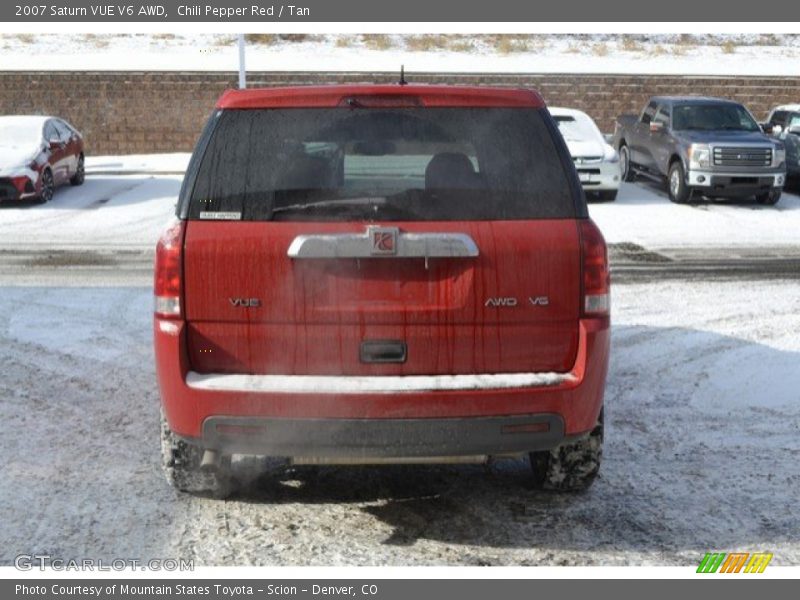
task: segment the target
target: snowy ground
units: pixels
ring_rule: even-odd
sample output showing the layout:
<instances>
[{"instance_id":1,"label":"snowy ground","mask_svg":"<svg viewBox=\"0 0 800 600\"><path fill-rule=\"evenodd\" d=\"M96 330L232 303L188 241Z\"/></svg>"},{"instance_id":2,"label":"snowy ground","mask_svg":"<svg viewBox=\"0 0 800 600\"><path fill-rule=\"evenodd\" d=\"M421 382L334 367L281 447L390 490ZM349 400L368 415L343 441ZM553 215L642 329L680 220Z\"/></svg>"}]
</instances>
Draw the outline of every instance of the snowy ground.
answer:
<instances>
[{"instance_id":1,"label":"snowy ground","mask_svg":"<svg viewBox=\"0 0 800 600\"><path fill-rule=\"evenodd\" d=\"M647 181L623 183L616 201L612 203L589 203L590 216L598 223L608 242L614 243L631 242L656 250L664 250L669 255L669 249L719 247L737 248L782 247L788 251L793 248L800 252L800 198L795 190L785 191L778 205L774 207L761 206L750 200L703 201L692 205L677 205L670 202L665 189Z\"/></svg>"},{"instance_id":2,"label":"snowy ground","mask_svg":"<svg viewBox=\"0 0 800 600\"><path fill-rule=\"evenodd\" d=\"M120 248L153 249L158 237L174 214L178 194L188 159L188 154L112 157L87 157L87 175L85 183L79 187L64 186L57 190L53 201L45 205L29 204L0 206L0 248L68 248L91 246L107 248Z\"/></svg>"},{"instance_id":3,"label":"snowy ground","mask_svg":"<svg viewBox=\"0 0 800 600\"><path fill-rule=\"evenodd\" d=\"M118 156L90 156L86 158L86 171L88 175L155 174L183 175L188 165L191 153L183 153L149 154L133 154Z\"/></svg>"},{"instance_id":4,"label":"snowy ground","mask_svg":"<svg viewBox=\"0 0 800 600\"><path fill-rule=\"evenodd\" d=\"M63 248L89 247L109 249L152 250L159 235L173 216L183 171L188 160L188 154L88 157L86 184L77 188L65 187L58 190L52 202L46 205L0 205L0 249ZM590 203L590 212L611 244L628 242L668 254L684 248L768 248L781 252L800 253L800 196L786 192L777 207L763 207L751 201L705 202L694 205L677 205L670 203L665 191L647 181L623 185L615 203Z\"/></svg>"},{"instance_id":5,"label":"snowy ground","mask_svg":"<svg viewBox=\"0 0 800 600\"><path fill-rule=\"evenodd\" d=\"M0 206L0 449L9 459L0 466L0 522L15 524L0 528L0 564L9 564L17 553L42 553L61 558L184 557L205 564L696 564L706 550L773 550L776 564L800 564L800 518L795 505L800 493L800 337L800 280L715 281L713 272L685 282L678 278L613 287L613 354L607 394L607 450L599 482L586 496L553 496L530 491L524 462L503 462L491 467L286 468L277 464L238 463L249 483L242 494L224 503L173 494L160 474L157 432L158 401L151 348L150 253L161 227L171 218L186 156L93 157L84 187L60 189L50 205ZM649 183L625 184L616 203L591 205L591 211L611 242L631 242L655 249L779 249L796 254L800 198L787 194L777 209L745 204L673 205ZM98 269L81 270L82 260ZM110 258L97 253L118 249Z\"/></svg>"},{"instance_id":6,"label":"snowy ground","mask_svg":"<svg viewBox=\"0 0 800 600\"><path fill-rule=\"evenodd\" d=\"M476 467L288 468L273 464L239 464L264 470L241 494L226 502L180 496L168 488L159 471L156 391L150 333L151 291L147 288L82 288L0 287L0 447L6 459L0 467L0 521L8 525L0 528L0 564L12 563L14 555L39 553L61 558L124 558L183 557L207 564L468 564L642 564L695 565L706 551L773 551L775 564L800 564L800 516L795 507L800 493L800 337L800 281L680 282L615 286L612 364L607 389L607 446L600 478L586 495L560 496L533 492L528 486L528 468L523 462L502 462L487 470Z\"/></svg>"},{"instance_id":7,"label":"snowy ground","mask_svg":"<svg viewBox=\"0 0 800 600\"><path fill-rule=\"evenodd\" d=\"M698 75L800 75L800 38L795 35L752 34L720 35L486 35L297 35L281 36L264 34L250 37L247 55L248 70L288 71L395 71L404 63L407 72L423 72L632 73ZM74 34L0 34L0 64L3 70L167 70L234 71L239 67L235 35L212 35L134 34L129 35Z\"/></svg>"}]
</instances>

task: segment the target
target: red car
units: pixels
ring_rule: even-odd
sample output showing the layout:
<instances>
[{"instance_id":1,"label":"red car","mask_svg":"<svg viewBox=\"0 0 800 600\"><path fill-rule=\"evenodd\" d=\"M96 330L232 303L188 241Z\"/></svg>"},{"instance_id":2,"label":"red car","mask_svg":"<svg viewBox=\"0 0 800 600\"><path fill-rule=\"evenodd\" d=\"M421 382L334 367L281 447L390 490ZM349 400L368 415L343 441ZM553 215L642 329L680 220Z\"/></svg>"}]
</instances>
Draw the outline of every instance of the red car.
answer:
<instances>
[{"instance_id":1,"label":"red car","mask_svg":"<svg viewBox=\"0 0 800 600\"><path fill-rule=\"evenodd\" d=\"M68 123L60 118L43 116L0 116L0 201L38 200L43 203L50 201L57 187L63 184L80 185L84 182L84 144L80 133Z\"/></svg>"},{"instance_id":2,"label":"red car","mask_svg":"<svg viewBox=\"0 0 800 600\"><path fill-rule=\"evenodd\" d=\"M167 479L180 490L224 496L233 490L230 459L234 453L284 457L296 464L354 464L400 462L480 462L490 456L529 455L537 485L558 490L586 489L598 472L602 449L603 398L609 354L609 273L605 241L590 218L571 157L540 95L532 90L412 85L363 85L227 91L220 99L195 149L181 190L177 221L158 242L155 270L155 356L163 409L162 444Z\"/></svg>"}]
</instances>

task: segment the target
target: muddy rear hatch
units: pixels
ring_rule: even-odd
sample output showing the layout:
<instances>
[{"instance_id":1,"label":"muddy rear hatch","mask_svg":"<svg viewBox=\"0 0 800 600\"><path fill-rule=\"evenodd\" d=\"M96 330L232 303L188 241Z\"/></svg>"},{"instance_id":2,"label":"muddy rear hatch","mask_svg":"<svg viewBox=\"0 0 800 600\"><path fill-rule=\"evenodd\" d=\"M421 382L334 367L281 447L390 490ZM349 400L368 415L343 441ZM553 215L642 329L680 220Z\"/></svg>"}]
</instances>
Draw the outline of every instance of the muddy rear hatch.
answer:
<instances>
[{"instance_id":1,"label":"muddy rear hatch","mask_svg":"<svg viewBox=\"0 0 800 600\"><path fill-rule=\"evenodd\" d=\"M530 108L439 108L376 106L368 108L357 102L338 108L224 110L217 115L210 141L193 179L184 251L185 306L191 369L203 373L390 375L568 371L577 352L580 288L580 251L573 186L546 111Z\"/></svg>"}]
</instances>

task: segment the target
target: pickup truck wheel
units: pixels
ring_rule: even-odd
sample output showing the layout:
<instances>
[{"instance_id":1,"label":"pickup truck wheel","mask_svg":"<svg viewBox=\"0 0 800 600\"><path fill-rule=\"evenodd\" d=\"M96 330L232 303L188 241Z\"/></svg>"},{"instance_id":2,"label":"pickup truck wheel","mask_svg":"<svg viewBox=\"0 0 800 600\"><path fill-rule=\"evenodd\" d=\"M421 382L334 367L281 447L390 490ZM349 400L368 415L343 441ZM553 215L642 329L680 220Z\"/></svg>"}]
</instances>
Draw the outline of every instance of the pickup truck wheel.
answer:
<instances>
[{"instance_id":1,"label":"pickup truck wheel","mask_svg":"<svg viewBox=\"0 0 800 600\"><path fill-rule=\"evenodd\" d=\"M760 194L756 196L757 202L764 205L772 206L776 205L779 201L781 197L781 190L775 190L768 193Z\"/></svg>"},{"instance_id":2,"label":"pickup truck wheel","mask_svg":"<svg viewBox=\"0 0 800 600\"><path fill-rule=\"evenodd\" d=\"M621 175L622 181L629 182L633 181L635 178L635 174L630 165L630 154L627 145L624 144L620 146L619 151Z\"/></svg>"},{"instance_id":3,"label":"pickup truck wheel","mask_svg":"<svg viewBox=\"0 0 800 600\"><path fill-rule=\"evenodd\" d=\"M685 175L683 167L680 161L674 161L670 167L668 177L668 185L669 197L672 202L682 204L688 202L691 192L685 181Z\"/></svg>"},{"instance_id":4,"label":"pickup truck wheel","mask_svg":"<svg viewBox=\"0 0 800 600\"><path fill-rule=\"evenodd\" d=\"M233 482L230 472L230 459L225 460L214 470L201 470L200 466L204 452L203 448L185 441L176 437L170 429L162 410L161 419L161 437L162 465L165 476L169 484L176 489L181 491L199 495L205 495L221 499L228 497L234 490Z\"/></svg>"},{"instance_id":5,"label":"pickup truck wheel","mask_svg":"<svg viewBox=\"0 0 800 600\"><path fill-rule=\"evenodd\" d=\"M588 436L575 442L563 444L551 451L535 452L530 453L530 461L533 473L534 486L539 489L564 492L576 492L583 491L589 488L598 474L602 457L603 435L603 414L602 409L597 425Z\"/></svg>"}]
</instances>

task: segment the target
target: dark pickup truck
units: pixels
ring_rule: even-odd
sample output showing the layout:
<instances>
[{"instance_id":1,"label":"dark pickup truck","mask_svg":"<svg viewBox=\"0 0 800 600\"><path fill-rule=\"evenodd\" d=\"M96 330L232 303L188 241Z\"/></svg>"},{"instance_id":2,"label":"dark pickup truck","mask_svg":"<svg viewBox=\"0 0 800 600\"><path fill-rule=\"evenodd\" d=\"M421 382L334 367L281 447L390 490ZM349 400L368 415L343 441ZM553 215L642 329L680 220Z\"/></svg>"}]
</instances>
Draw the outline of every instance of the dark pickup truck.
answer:
<instances>
[{"instance_id":1,"label":"dark pickup truck","mask_svg":"<svg viewBox=\"0 0 800 600\"><path fill-rule=\"evenodd\" d=\"M759 203L773 205L779 201L786 177L786 151L782 142L766 135L747 109L739 103L723 99L699 97L665 97L652 97L640 115L621 115L616 122L613 144L619 151L623 180L631 181L639 174L667 184L670 200L677 203L689 202L694 195L712 197L755 197Z\"/></svg>"},{"instance_id":2,"label":"dark pickup truck","mask_svg":"<svg viewBox=\"0 0 800 600\"><path fill-rule=\"evenodd\" d=\"M787 176L786 187L793 186L800 187L800 104L788 104L775 107L771 110L767 121L764 125L765 129L785 144L786 152Z\"/></svg>"}]
</instances>

